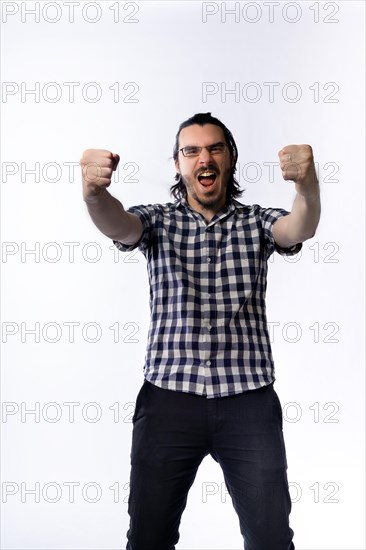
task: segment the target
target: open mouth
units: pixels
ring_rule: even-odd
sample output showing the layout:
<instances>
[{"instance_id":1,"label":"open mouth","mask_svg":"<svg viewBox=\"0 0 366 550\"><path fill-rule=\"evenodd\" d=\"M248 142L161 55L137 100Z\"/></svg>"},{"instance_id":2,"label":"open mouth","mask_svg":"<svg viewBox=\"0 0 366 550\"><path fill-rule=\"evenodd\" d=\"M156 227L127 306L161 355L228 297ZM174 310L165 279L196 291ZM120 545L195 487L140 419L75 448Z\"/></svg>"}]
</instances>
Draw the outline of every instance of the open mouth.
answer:
<instances>
[{"instance_id":1,"label":"open mouth","mask_svg":"<svg viewBox=\"0 0 366 550\"><path fill-rule=\"evenodd\" d=\"M208 170L199 174L197 178L201 185L205 187L209 187L209 186L213 185L217 177L215 172L210 170Z\"/></svg>"}]
</instances>

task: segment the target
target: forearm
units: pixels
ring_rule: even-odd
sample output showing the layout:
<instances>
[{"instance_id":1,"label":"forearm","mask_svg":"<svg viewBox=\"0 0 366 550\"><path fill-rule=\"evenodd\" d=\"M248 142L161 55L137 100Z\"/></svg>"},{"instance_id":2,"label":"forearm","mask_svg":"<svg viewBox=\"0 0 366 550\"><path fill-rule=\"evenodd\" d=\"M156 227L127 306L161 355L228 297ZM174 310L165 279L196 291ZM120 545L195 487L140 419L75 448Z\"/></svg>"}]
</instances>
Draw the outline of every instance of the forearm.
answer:
<instances>
[{"instance_id":1,"label":"forearm","mask_svg":"<svg viewBox=\"0 0 366 550\"><path fill-rule=\"evenodd\" d=\"M136 216L126 212L120 201L114 197L105 188L99 195L85 200L90 216L95 225L103 234L112 239L118 240L126 244L132 243L136 242L141 234L141 223Z\"/></svg>"},{"instance_id":2,"label":"forearm","mask_svg":"<svg viewBox=\"0 0 366 550\"><path fill-rule=\"evenodd\" d=\"M280 165L284 179L294 181L297 194L294 201L290 214L281 218L274 223L273 228L273 232L274 238L277 244L282 247L288 247L306 240L313 237L319 222L321 212L319 183L317 177L312 149L310 145L305 144L301 145L289 145L283 148L279 153Z\"/></svg>"},{"instance_id":3,"label":"forearm","mask_svg":"<svg viewBox=\"0 0 366 550\"><path fill-rule=\"evenodd\" d=\"M311 194L306 194L304 195L297 193L292 207L291 214L288 218L288 230L287 234L290 241L295 244L295 243L302 242L314 236L319 222L321 210L319 185L312 192Z\"/></svg>"}]
</instances>

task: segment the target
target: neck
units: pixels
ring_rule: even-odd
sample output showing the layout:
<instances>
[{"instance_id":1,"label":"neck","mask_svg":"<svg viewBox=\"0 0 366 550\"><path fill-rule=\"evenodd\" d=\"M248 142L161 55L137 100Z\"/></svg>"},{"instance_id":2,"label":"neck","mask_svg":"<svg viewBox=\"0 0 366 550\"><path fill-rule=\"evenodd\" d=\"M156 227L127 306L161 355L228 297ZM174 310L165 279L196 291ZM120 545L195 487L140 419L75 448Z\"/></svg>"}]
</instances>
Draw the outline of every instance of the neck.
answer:
<instances>
[{"instance_id":1,"label":"neck","mask_svg":"<svg viewBox=\"0 0 366 550\"><path fill-rule=\"evenodd\" d=\"M207 206L201 203L186 196L186 200L189 205L193 210L202 214L208 224L215 215L225 206L226 202L224 199L221 203L219 203L211 206Z\"/></svg>"}]
</instances>

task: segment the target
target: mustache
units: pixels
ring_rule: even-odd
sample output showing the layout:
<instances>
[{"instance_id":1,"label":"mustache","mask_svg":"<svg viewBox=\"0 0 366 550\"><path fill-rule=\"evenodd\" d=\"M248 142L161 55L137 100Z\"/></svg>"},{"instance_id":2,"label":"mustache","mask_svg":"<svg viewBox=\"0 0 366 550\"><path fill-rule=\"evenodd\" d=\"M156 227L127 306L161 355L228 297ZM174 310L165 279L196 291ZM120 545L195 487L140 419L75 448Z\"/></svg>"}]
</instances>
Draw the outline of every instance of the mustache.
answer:
<instances>
[{"instance_id":1,"label":"mustache","mask_svg":"<svg viewBox=\"0 0 366 550\"><path fill-rule=\"evenodd\" d=\"M220 173L219 169L213 165L211 164L209 164L204 167L200 167L199 170L196 171L195 176L196 177L197 177L201 174L209 170L215 172L216 175L219 175Z\"/></svg>"}]
</instances>

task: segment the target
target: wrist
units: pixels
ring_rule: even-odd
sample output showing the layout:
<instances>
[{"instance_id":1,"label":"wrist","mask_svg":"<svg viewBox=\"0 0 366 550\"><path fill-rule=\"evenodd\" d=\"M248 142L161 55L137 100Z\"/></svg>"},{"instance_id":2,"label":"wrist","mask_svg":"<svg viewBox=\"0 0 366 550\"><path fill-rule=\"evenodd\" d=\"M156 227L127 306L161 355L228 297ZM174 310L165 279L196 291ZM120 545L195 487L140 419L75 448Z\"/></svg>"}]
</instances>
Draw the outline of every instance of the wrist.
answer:
<instances>
[{"instance_id":1,"label":"wrist","mask_svg":"<svg viewBox=\"0 0 366 550\"><path fill-rule=\"evenodd\" d=\"M87 205L98 205L102 203L105 193L106 189L102 189L99 193L95 194L84 195L83 197L84 201Z\"/></svg>"},{"instance_id":2,"label":"wrist","mask_svg":"<svg viewBox=\"0 0 366 550\"><path fill-rule=\"evenodd\" d=\"M311 185L307 184L297 184L296 187L296 191L298 196L302 199L308 202L314 202L319 200L320 196L320 187L317 181L315 184L313 182Z\"/></svg>"}]
</instances>

